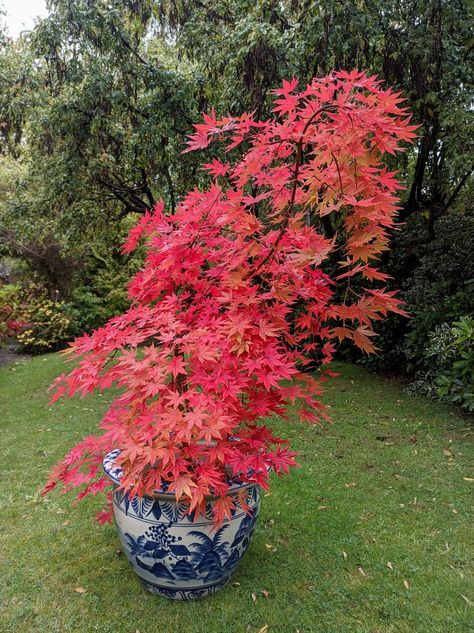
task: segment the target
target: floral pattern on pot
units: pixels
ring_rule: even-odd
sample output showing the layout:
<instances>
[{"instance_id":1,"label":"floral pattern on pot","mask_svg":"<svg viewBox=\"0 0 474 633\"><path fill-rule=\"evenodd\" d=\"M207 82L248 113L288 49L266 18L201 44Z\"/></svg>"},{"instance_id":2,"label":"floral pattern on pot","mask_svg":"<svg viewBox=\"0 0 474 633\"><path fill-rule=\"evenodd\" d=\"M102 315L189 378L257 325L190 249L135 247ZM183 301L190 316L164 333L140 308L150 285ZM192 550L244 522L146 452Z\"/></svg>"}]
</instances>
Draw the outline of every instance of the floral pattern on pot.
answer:
<instances>
[{"instance_id":1,"label":"floral pattern on pot","mask_svg":"<svg viewBox=\"0 0 474 633\"><path fill-rule=\"evenodd\" d=\"M230 517L217 531L213 525L213 499L206 501L206 513L195 520L194 514L186 514L187 506L176 502L173 495L164 495L159 498L141 497L130 498L124 491L116 489L113 494L113 511L118 532L126 556L143 585L152 592L173 599L193 599L208 596L224 586L239 563L249 544L258 516L260 501L259 487L255 485L248 487L249 496L248 501L250 512L244 512L237 503ZM116 484L118 473L110 473L116 453L111 459L110 453L104 460L104 469Z\"/></svg>"}]
</instances>

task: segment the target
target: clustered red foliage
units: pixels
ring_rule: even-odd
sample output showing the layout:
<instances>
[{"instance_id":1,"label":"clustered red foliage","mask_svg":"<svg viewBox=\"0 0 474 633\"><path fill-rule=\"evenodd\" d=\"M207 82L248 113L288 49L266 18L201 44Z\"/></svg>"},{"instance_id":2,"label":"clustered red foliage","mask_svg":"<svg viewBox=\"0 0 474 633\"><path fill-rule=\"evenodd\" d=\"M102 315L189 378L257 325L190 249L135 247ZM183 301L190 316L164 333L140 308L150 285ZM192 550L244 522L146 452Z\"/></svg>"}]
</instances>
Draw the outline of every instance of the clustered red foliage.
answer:
<instances>
[{"instance_id":1,"label":"clustered red foliage","mask_svg":"<svg viewBox=\"0 0 474 633\"><path fill-rule=\"evenodd\" d=\"M144 239L147 261L129 285L132 308L93 333L77 338L69 351L79 362L71 372L56 379L54 399L118 386L121 391L100 423L101 434L84 439L55 467L45 492L60 484L66 490L85 484L78 497L104 490L109 481L101 474L101 459L112 448L122 449L118 461L125 472L120 486L132 496L151 494L164 484L197 515L204 510L206 495L218 496L214 517L217 525L227 518L236 502L244 506L245 500L229 494L229 474L267 488L269 467L279 475L295 465L295 454L259 420L277 414L284 417L289 404L296 406L296 418L315 425L328 417L321 401L322 385L337 342L347 339L368 353L374 351L372 323L392 312L403 313L393 292L369 287L374 280L383 283L387 276L377 268L377 259L386 248L397 211L397 179L382 164L383 155L401 151L400 142L414 140L415 130L399 95L363 73L334 72L296 92L297 80L286 82L276 93L273 119L257 122L251 114L217 120L213 112L197 125L185 151L207 148L211 143L223 143L229 162L216 159L202 167L212 176L208 188L189 192L171 216L161 203L142 217L125 242L124 251L128 254ZM319 218L330 214L339 231L332 240L317 231ZM330 276L322 265L337 253L336 272ZM316 358L321 367L317 378L304 370ZM337 287L345 283L345 297L337 299ZM351 288L347 278L358 279Z\"/></svg>"},{"instance_id":2,"label":"clustered red foliage","mask_svg":"<svg viewBox=\"0 0 474 633\"><path fill-rule=\"evenodd\" d=\"M5 342L8 338L13 337L21 331L28 327L29 324L15 317L17 311L14 305L7 303L3 303L0 307L0 343Z\"/></svg>"}]
</instances>

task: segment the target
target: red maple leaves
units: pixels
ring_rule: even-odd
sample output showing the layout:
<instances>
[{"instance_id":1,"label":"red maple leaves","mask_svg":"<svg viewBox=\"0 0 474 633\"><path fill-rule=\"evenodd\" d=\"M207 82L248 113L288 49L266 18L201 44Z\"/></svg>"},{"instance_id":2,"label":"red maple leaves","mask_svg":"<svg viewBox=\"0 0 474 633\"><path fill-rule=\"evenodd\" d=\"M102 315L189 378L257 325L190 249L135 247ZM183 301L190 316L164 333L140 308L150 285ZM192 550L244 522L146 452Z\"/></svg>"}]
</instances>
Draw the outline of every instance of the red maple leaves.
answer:
<instances>
[{"instance_id":1,"label":"red maple leaves","mask_svg":"<svg viewBox=\"0 0 474 633\"><path fill-rule=\"evenodd\" d=\"M245 505L245 500L227 496L230 475L267 488L269 468L280 474L296 465L294 453L259 420L283 414L289 404L297 405L300 418L314 425L328 418L321 400L322 383L329 372L320 371L318 378L304 372L305 365L317 358L322 367L331 360L337 342L348 338L367 353L374 351L372 323L392 312L404 313L393 292L368 287L372 281L384 282L385 276L377 269L377 259L386 248L397 213L397 182L382 164L383 154L402 151L400 142L413 140L415 131L397 93L383 88L377 79L355 71L333 73L296 92L296 79L276 91L275 118L261 122L248 115L217 119L214 112L197 125L185 151L204 148L215 142L223 143L229 156L227 164L216 159L204 166L212 179L207 189L190 191L171 216L161 202L132 229L123 250L130 253L142 238L146 246L146 263L128 286L133 307L90 335L84 335L71 344L70 353L81 360L71 372L54 382L55 397L117 386L121 391L100 424L102 434L85 439L55 468L45 490L60 484L66 489L85 484L85 493L95 492L99 464L105 452L118 447L124 475L120 486L131 495L150 494L164 483L197 514L203 511L207 494L219 497L215 513L216 524L228 517L236 501ZM334 234L325 236L322 228L329 217ZM245 151L235 150L244 142Z\"/></svg>"}]
</instances>

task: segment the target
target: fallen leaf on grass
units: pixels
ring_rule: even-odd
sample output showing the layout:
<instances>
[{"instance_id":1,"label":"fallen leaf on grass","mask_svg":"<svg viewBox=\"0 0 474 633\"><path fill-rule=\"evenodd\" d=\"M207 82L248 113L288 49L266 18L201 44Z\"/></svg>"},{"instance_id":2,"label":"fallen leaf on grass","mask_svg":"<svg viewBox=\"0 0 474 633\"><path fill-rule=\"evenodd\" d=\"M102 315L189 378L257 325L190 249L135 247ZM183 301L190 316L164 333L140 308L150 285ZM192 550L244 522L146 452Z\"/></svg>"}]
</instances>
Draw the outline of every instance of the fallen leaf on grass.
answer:
<instances>
[{"instance_id":1,"label":"fallen leaf on grass","mask_svg":"<svg viewBox=\"0 0 474 633\"><path fill-rule=\"evenodd\" d=\"M407 590L411 587L410 586L407 580L405 578L403 581L404 586Z\"/></svg>"},{"instance_id":2,"label":"fallen leaf on grass","mask_svg":"<svg viewBox=\"0 0 474 633\"><path fill-rule=\"evenodd\" d=\"M465 596L466 595L460 594L461 596L466 602L470 607L474 606L474 603Z\"/></svg>"},{"instance_id":3,"label":"fallen leaf on grass","mask_svg":"<svg viewBox=\"0 0 474 633\"><path fill-rule=\"evenodd\" d=\"M270 593L266 590L262 590L261 592L264 598L265 596L265 598L269 597Z\"/></svg>"},{"instance_id":4,"label":"fallen leaf on grass","mask_svg":"<svg viewBox=\"0 0 474 633\"><path fill-rule=\"evenodd\" d=\"M457 509L453 508L452 507L452 511L454 514L458 514L458 513Z\"/></svg>"},{"instance_id":5,"label":"fallen leaf on grass","mask_svg":"<svg viewBox=\"0 0 474 633\"><path fill-rule=\"evenodd\" d=\"M467 477L463 477L463 481L464 480L468 482L474 482L474 478Z\"/></svg>"},{"instance_id":6,"label":"fallen leaf on grass","mask_svg":"<svg viewBox=\"0 0 474 633\"><path fill-rule=\"evenodd\" d=\"M86 593L86 590L82 587L77 587L74 589L76 593L82 594Z\"/></svg>"},{"instance_id":7,"label":"fallen leaf on grass","mask_svg":"<svg viewBox=\"0 0 474 633\"><path fill-rule=\"evenodd\" d=\"M266 623L264 626L259 629L258 633L266 633L268 630L268 626Z\"/></svg>"},{"instance_id":8,"label":"fallen leaf on grass","mask_svg":"<svg viewBox=\"0 0 474 633\"><path fill-rule=\"evenodd\" d=\"M342 551L342 553L344 560L347 560L348 556L348 554L344 551Z\"/></svg>"},{"instance_id":9,"label":"fallen leaf on grass","mask_svg":"<svg viewBox=\"0 0 474 633\"><path fill-rule=\"evenodd\" d=\"M352 483L346 483L344 484L346 488L353 488L357 486L358 485L354 482L350 482Z\"/></svg>"},{"instance_id":10,"label":"fallen leaf on grass","mask_svg":"<svg viewBox=\"0 0 474 633\"><path fill-rule=\"evenodd\" d=\"M389 562L391 561L387 562L387 567L392 570L393 570L393 566L391 562Z\"/></svg>"},{"instance_id":11,"label":"fallen leaf on grass","mask_svg":"<svg viewBox=\"0 0 474 633\"><path fill-rule=\"evenodd\" d=\"M321 505L320 507L319 505L317 509L321 511L327 510L328 508L328 506Z\"/></svg>"},{"instance_id":12,"label":"fallen leaf on grass","mask_svg":"<svg viewBox=\"0 0 474 633\"><path fill-rule=\"evenodd\" d=\"M256 603L257 599L256 594L253 592L251 595L252 600L254 604Z\"/></svg>"},{"instance_id":13,"label":"fallen leaf on grass","mask_svg":"<svg viewBox=\"0 0 474 633\"><path fill-rule=\"evenodd\" d=\"M366 575L366 574L363 568L359 566L358 569L358 570L361 575L365 577Z\"/></svg>"}]
</instances>

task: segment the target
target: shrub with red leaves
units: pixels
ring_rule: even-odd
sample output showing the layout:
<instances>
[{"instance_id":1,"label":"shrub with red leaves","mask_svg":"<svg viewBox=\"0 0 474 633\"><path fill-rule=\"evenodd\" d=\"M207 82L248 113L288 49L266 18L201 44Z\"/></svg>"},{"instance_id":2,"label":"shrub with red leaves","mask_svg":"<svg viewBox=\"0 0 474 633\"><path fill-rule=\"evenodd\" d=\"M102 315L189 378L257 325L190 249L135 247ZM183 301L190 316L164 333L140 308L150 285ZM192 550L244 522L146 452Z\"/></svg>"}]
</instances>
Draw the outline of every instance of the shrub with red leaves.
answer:
<instances>
[{"instance_id":1,"label":"shrub with red leaves","mask_svg":"<svg viewBox=\"0 0 474 633\"><path fill-rule=\"evenodd\" d=\"M384 155L401 151L401 142L412 142L415 130L397 92L383 88L376 78L356 72L335 72L296 91L297 80L286 82L276 93L273 119L258 122L251 114L220 119L208 114L189 139L187 151L206 148L214 142L224 146L228 161L216 159L203 166L212 180L207 188L190 191L171 216L161 202L132 229L123 249L129 254L142 239L146 249L146 264L130 283L131 308L91 334L76 338L69 351L78 362L72 371L54 381L54 399L118 386L120 392L100 423L100 434L81 441L54 470L45 492L60 484L65 490L84 485L80 497L103 490L109 482L101 473L101 459L112 448L121 448L119 462L124 472L120 485L130 496L151 494L164 484L198 516L210 494L220 497L215 510L216 525L222 522L236 501L228 493L230 476L268 488L268 468L280 475L296 464L294 452L261 421L275 415L285 416L289 404L295 407L291 417L315 425L328 418L321 399L322 383L337 343L347 338L367 353L374 351L372 321L384 318L388 312L403 312L395 295L382 287L386 276L377 268L377 259L386 248L396 219L398 182L382 163ZM329 238L317 229L323 217L330 216L338 234ZM323 269L325 261L337 254L338 270L330 277ZM304 371L316 357L321 366L317 376ZM347 289L341 301L335 291L342 282Z\"/></svg>"}]
</instances>

